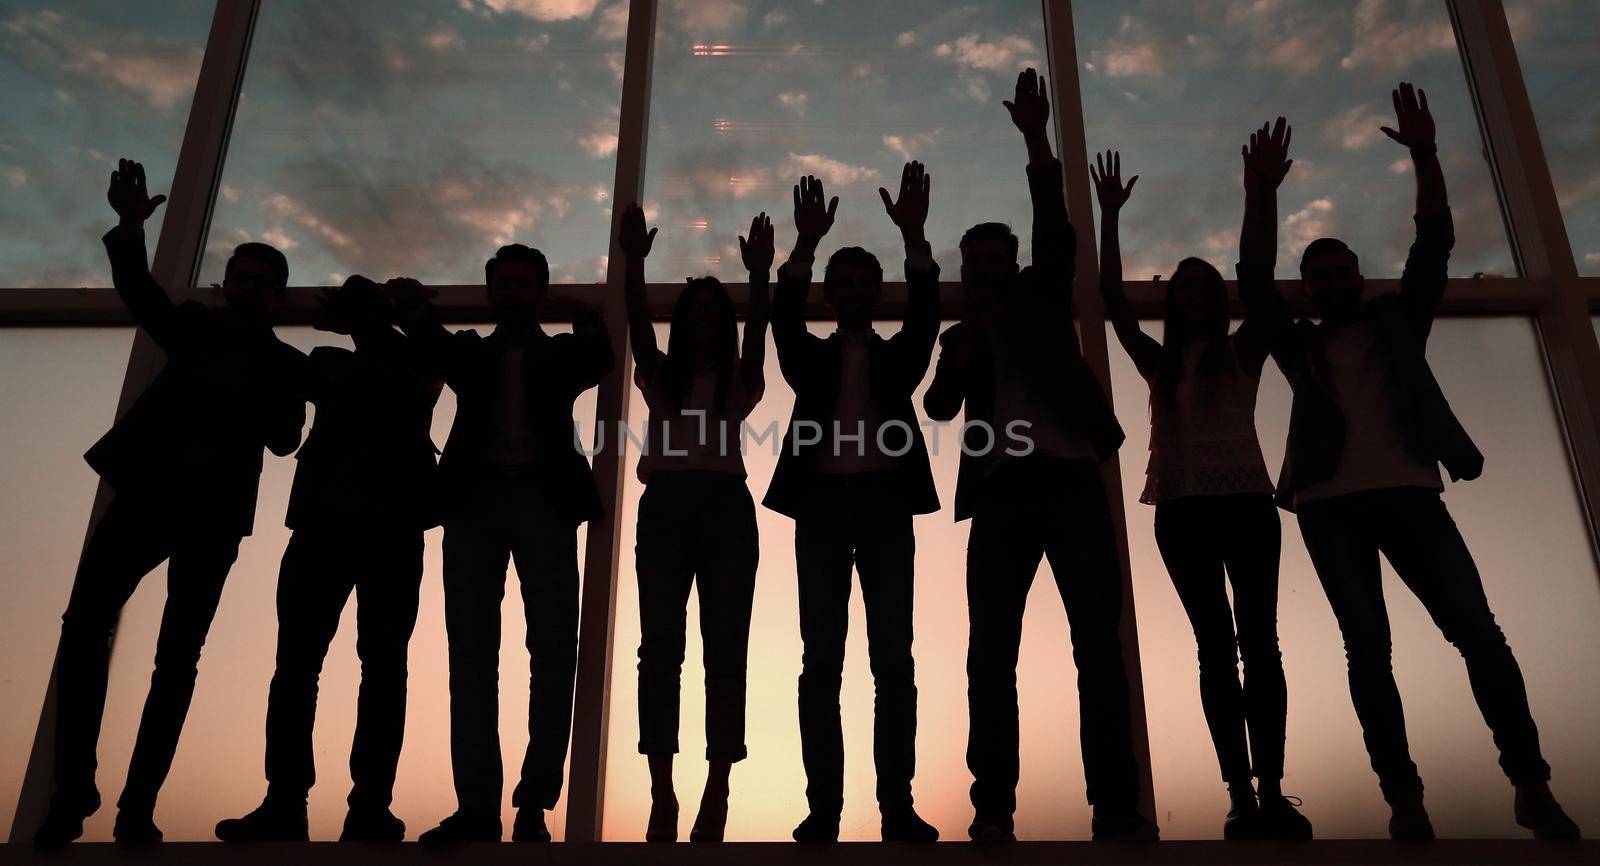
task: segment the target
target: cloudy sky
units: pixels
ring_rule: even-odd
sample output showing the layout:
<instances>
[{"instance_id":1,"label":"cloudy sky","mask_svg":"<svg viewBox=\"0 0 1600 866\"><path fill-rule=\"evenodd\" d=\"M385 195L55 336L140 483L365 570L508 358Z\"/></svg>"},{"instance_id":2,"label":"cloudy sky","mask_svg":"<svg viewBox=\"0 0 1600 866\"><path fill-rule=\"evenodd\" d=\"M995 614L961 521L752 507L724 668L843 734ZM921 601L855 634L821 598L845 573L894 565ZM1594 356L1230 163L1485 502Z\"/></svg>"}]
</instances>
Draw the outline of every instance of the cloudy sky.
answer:
<instances>
[{"instance_id":1,"label":"cloudy sky","mask_svg":"<svg viewBox=\"0 0 1600 866\"><path fill-rule=\"evenodd\" d=\"M217 280L227 251L241 239L264 240L286 249L296 284L328 284L354 272L473 282L494 245L518 239L546 249L558 281L591 282L603 275L614 173L626 0L275 0L263 6L201 280ZM875 197L908 157L926 161L935 180L929 235L948 271L961 229L984 218L1027 224L1021 148L999 104L1019 67L1045 62L1044 32L1037 0L881 0L663 0L657 39L645 201L663 231L650 275L664 281L701 273L740 277L735 236L760 209L778 214L780 249L792 242L787 189L799 173L817 173L844 202L829 244L860 243L881 255L891 276L900 274L898 239ZM1395 275L1407 241L1411 186L1404 153L1376 131L1389 118L1388 89L1401 77L1419 81L1432 96L1461 236L1454 271L1509 273L1510 259L1443 3L1434 0L1198 0L1097 0L1074 5L1089 147L1121 147L1127 169L1144 176L1124 219L1129 275L1167 274L1182 255L1199 254L1226 268L1237 254L1238 146L1253 124L1283 111L1296 124L1296 168L1282 196L1284 272L1307 240L1328 232L1349 238L1373 275ZM210 17L207 0L138 4L99 0L58 3L0 2L0 283L13 286L105 284L95 240L107 221L102 179L118 154L143 159L155 189L168 185ZM1600 117L1581 85L1594 67L1595 26L1577 0L1514 0L1508 3L1581 267L1600 272Z\"/></svg>"}]
</instances>

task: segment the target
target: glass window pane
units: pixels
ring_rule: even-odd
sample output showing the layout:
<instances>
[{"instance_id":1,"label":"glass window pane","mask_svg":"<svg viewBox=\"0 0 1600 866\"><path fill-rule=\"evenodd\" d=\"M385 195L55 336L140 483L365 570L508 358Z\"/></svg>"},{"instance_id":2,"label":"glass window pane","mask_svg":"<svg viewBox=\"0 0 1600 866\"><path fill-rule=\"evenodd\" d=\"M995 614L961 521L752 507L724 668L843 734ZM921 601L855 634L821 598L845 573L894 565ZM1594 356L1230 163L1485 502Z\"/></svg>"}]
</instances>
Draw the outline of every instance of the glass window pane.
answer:
<instances>
[{"instance_id":1,"label":"glass window pane","mask_svg":"<svg viewBox=\"0 0 1600 866\"><path fill-rule=\"evenodd\" d=\"M274 669L277 626L274 613L278 568L290 534L283 524L295 461L268 455L262 477L254 534L244 540L209 635L183 737L155 816L170 841L213 841L215 822L253 810L266 790L262 770L267 689ZM419 613L410 649L406 733L392 807L414 839L456 808L449 753L448 672L443 613L441 529L425 534L424 571ZM146 691L165 594L165 564L146 577L123 613L113 657L104 731L100 740L99 786L109 805L122 789ZM314 740L318 781L309 799L311 839L332 841L340 834L350 784L347 758L353 733L360 666L355 651L355 599L347 604L321 676ZM502 611L501 690L501 748L509 779L514 779L527 744L528 672L524 616L513 572ZM301 349L345 340L304 327L282 327L279 336ZM454 417L455 396L446 388L433 415L432 437L444 444ZM85 824L87 841L110 841L116 809L104 808ZM574 414L589 431L594 416L595 392L592 388L578 399ZM564 838L565 796L548 816L555 839ZM514 817L507 783L502 806L507 832ZM60 598L63 605L72 570L68 564ZM55 621L50 621L48 641L54 646ZM580 527L577 540L581 551L586 532ZM67 562L76 563L76 546Z\"/></svg>"},{"instance_id":2,"label":"glass window pane","mask_svg":"<svg viewBox=\"0 0 1600 866\"><path fill-rule=\"evenodd\" d=\"M1123 214L1123 247L1130 278L1172 273L1181 257L1203 256L1230 274L1236 258L1242 205L1240 147L1262 122L1284 114L1296 128L1291 150L1296 163L1282 190L1280 274L1295 272L1304 246L1321 235L1339 235L1359 253L1368 277L1398 276L1411 238L1414 186L1408 153L1378 130L1394 123L1390 92L1401 79L1418 83L1430 97L1458 235L1451 271L1462 277L1477 272L1512 274L1514 269L1446 6L1437 0L1289 0L1266 3L1076 0L1073 6L1089 150L1121 149L1125 174L1143 177Z\"/></svg>"},{"instance_id":3,"label":"glass window pane","mask_svg":"<svg viewBox=\"0 0 1600 866\"><path fill-rule=\"evenodd\" d=\"M746 464L750 491L756 501L761 550L752 620L747 699L747 760L734 765L728 840L784 841L807 812L797 717L797 683L801 658L792 520L758 505L767 489L794 401L768 342L765 397L748 420ZM918 811L949 840L964 840L972 816L965 753L967 739L965 558L968 523L951 522L959 449L956 437L962 418L927 430L927 442L942 511L915 518L916 548L915 648L918 695L917 768L913 789ZM1065 614L1046 561L1033 584L1025 618L1019 665L1021 762L1016 832L1023 839L1088 839L1089 823L1077 734L1078 708ZM605 840L642 841L650 804L647 764L638 752L637 655L640 623L634 544L639 501L644 486L637 481L638 448L631 448L622 501L621 560L617 585L604 826ZM880 831L872 753L873 682L867 659L865 616L859 593L853 591L841 698L846 760L842 840L878 841ZM680 754L673 771L680 804L680 838L687 838L705 776L703 670L696 598L691 597L681 687ZM631 388L630 426L641 436L648 410L637 388ZM887 337L898 330L898 323L878 322L877 331ZM833 324L814 321L811 331L826 336ZM657 325L658 340L665 346L667 325ZM919 407L931 374L913 398ZM775 438L757 441L770 430Z\"/></svg>"},{"instance_id":4,"label":"glass window pane","mask_svg":"<svg viewBox=\"0 0 1600 866\"><path fill-rule=\"evenodd\" d=\"M1525 81L1579 271L1587 275L1600 275L1600 158L1594 146L1600 139L1600 100L1595 82L1600 75L1600 21L1592 4L1580 0L1505 0L1504 7Z\"/></svg>"},{"instance_id":5,"label":"glass window pane","mask_svg":"<svg viewBox=\"0 0 1600 866\"><path fill-rule=\"evenodd\" d=\"M870 3L720 2L716 0L661 0L655 51L645 208L662 225L652 265L661 280L707 274L743 280L736 238L756 212L765 209L779 225L780 244L792 237L791 187L802 174L814 174L841 200L838 221L824 243L823 257L842 246L860 245L880 256L889 280L904 276L899 234L885 215L876 190L896 186L905 160L923 160L934 180L927 234L948 279L955 279L958 238L973 223L998 219L1026 228L1029 214L1022 142L999 103L1010 96L1017 73L1027 66L1046 69L1042 10L1037 0L884 0Z\"/></svg>"},{"instance_id":6,"label":"glass window pane","mask_svg":"<svg viewBox=\"0 0 1600 866\"><path fill-rule=\"evenodd\" d=\"M0 281L5 288L107 286L110 276L98 238L117 220L105 201L106 181L120 156L144 162L151 190L167 190L170 186L211 19L213 0L175 0L159 4L131 4L118 0L20 1L0 6L0 144Z\"/></svg>"},{"instance_id":7,"label":"glass window pane","mask_svg":"<svg viewBox=\"0 0 1600 866\"><path fill-rule=\"evenodd\" d=\"M430 283L481 282L484 261L501 243L522 242L546 250L555 282L594 282L602 279L608 244L627 0L570 3L428 2L283 0L262 6L202 272L204 281L218 281L229 250L241 240L265 240L287 253L295 285L337 284L350 273L414 276Z\"/></svg>"},{"instance_id":8,"label":"glass window pane","mask_svg":"<svg viewBox=\"0 0 1600 866\"><path fill-rule=\"evenodd\" d=\"M8 837L50 675L63 611L70 592L98 481L82 457L114 417L134 333L129 327L6 327L0 328L0 428L6 431L7 446L0 454L0 548L6 552L0 583L5 601L0 607L0 634L6 635L5 669L0 678L0 758L0 837Z\"/></svg>"},{"instance_id":9,"label":"glass window pane","mask_svg":"<svg viewBox=\"0 0 1600 866\"><path fill-rule=\"evenodd\" d=\"M1587 827L1600 820L1600 791L1586 782L1600 774L1600 752L1587 721L1600 697L1600 636L1592 626L1600 615L1600 580L1533 322L1517 317L1440 319L1427 346L1433 369L1459 418L1486 456L1485 473L1473 482L1449 487L1444 498L1478 565L1491 606L1521 665L1546 759L1554 766L1553 788L1575 820ZM1200 706L1194 637L1153 540L1154 507L1138 503L1149 445L1147 387L1109 333L1116 409L1129 438L1120 452L1156 793L1164 838L1219 838L1227 800ZM1319 837L1384 837L1388 813L1371 772L1348 691L1342 640L1291 514L1280 511L1283 544L1278 619L1289 697L1285 792L1302 797ZM1512 820L1510 789L1497 764L1497 753L1474 702L1462 660L1385 561L1384 588L1394 639L1394 668L1405 706L1411 749L1427 787L1428 807L1440 836L1520 838L1526 834ZM1273 364L1262 378L1257 410L1258 429L1268 468L1276 478L1287 434L1291 391ZM1160 323L1144 322L1146 331L1160 337Z\"/></svg>"}]
</instances>

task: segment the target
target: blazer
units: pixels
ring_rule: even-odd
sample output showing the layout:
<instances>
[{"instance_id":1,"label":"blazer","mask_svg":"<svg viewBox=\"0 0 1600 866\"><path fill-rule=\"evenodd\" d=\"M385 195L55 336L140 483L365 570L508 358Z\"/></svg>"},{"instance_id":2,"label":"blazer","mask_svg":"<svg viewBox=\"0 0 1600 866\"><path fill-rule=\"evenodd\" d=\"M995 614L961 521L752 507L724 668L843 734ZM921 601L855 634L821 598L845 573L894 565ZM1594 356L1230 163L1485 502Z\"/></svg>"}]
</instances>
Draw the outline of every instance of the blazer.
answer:
<instances>
[{"instance_id":1,"label":"blazer","mask_svg":"<svg viewBox=\"0 0 1600 866\"><path fill-rule=\"evenodd\" d=\"M814 466L820 449L828 446L835 419L843 348L837 334L820 339L805 327L805 304L811 281L793 274L787 264L780 268L771 313L771 326L781 372L795 395L794 407L777 465L762 505L789 517L797 517L814 490L818 474ZM927 372L940 321L937 263L929 267L907 267L908 302L901 330L888 339L872 333L868 343L869 393L883 422L902 422L911 432L910 450L894 459L890 474L895 495L910 514L937 512L939 506L923 432L912 403L912 395ZM824 433L821 442L796 445L796 425L817 424ZM886 434L885 440L898 445L898 434Z\"/></svg>"},{"instance_id":2,"label":"blazer","mask_svg":"<svg viewBox=\"0 0 1600 866\"><path fill-rule=\"evenodd\" d=\"M316 525L352 523L422 530L437 525L436 450L430 436L432 413L443 385L409 339L391 328L355 336L356 350L325 346L313 349L306 366L305 391L317 411L310 431L297 455L297 466L285 523L291 530Z\"/></svg>"},{"instance_id":3,"label":"blazer","mask_svg":"<svg viewBox=\"0 0 1600 866\"><path fill-rule=\"evenodd\" d=\"M1424 349L1448 280L1447 266L1454 239L1452 219L1448 211L1437 217L1415 216L1417 234L1408 254L1399 292L1375 296L1364 305L1360 317L1375 324L1388 356L1395 385L1395 408L1404 447L1413 457L1427 464L1442 463L1453 481L1476 479L1482 472L1484 458L1451 409L1426 360ZM1293 512L1295 492L1335 475L1343 449L1346 426L1328 381L1323 325L1302 319L1285 329L1273 356L1294 391L1287 446L1276 494L1278 506Z\"/></svg>"},{"instance_id":4,"label":"blazer","mask_svg":"<svg viewBox=\"0 0 1600 866\"><path fill-rule=\"evenodd\" d=\"M252 532L264 447L283 457L295 451L305 419L305 398L298 385L305 356L276 337L269 326L244 321L225 309L215 309L194 301L175 304L150 273L142 235L126 237L116 228L102 238L110 260L114 287L136 321L165 353L168 361L151 385L84 456L88 464L119 494L133 494L183 512L183 520L229 534L248 536Z\"/></svg>"},{"instance_id":5,"label":"blazer","mask_svg":"<svg viewBox=\"0 0 1600 866\"><path fill-rule=\"evenodd\" d=\"M994 429L995 363L987 331L992 330L1056 424L1088 440L1102 462L1117 451L1125 437L1102 385L1084 359L1074 325L1071 298L1075 274L1076 236L1067 216L1060 162L1053 159L1048 165L1027 167L1034 214L1032 237L1034 260L984 311L947 329L940 338L942 350L933 380L923 399L929 417L942 421L952 420L965 406L968 425L963 431L964 446L958 471L955 520L971 518L985 474L986 452L1006 431ZM951 347L964 342L971 348L964 363ZM971 423L982 421L995 433L995 441Z\"/></svg>"},{"instance_id":6,"label":"blazer","mask_svg":"<svg viewBox=\"0 0 1600 866\"><path fill-rule=\"evenodd\" d=\"M579 449L573 421L573 405L578 395L599 383L614 367L611 339L599 315L575 322L573 333L549 335L535 328L525 352L523 383L538 463L528 477L542 486L555 508L575 525L599 517L604 512L591 466ZM407 327L426 359L457 395L457 413L439 463L442 519L449 519L473 485L495 472L487 457L491 432L491 409L502 385L499 349L503 337L497 332L485 337L472 330L449 333L429 308Z\"/></svg>"}]
</instances>

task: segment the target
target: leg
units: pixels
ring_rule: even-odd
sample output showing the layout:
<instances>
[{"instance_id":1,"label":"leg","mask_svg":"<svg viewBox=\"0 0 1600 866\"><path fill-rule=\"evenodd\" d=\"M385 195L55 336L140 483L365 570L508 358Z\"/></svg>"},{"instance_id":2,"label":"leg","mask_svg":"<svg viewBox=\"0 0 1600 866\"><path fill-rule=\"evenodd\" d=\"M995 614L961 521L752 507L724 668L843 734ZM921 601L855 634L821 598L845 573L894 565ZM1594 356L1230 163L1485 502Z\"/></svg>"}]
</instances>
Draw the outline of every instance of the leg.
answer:
<instances>
[{"instance_id":1,"label":"leg","mask_svg":"<svg viewBox=\"0 0 1600 866\"><path fill-rule=\"evenodd\" d=\"M1385 520L1387 515L1366 515L1373 505L1372 495L1357 494L1304 504L1299 510L1299 523L1308 552L1340 628L1347 657L1351 695L1370 758L1386 799L1391 803L1421 799L1422 783L1409 753L1401 700L1393 674L1390 627L1383 595L1377 543L1367 520Z\"/></svg>"},{"instance_id":2,"label":"leg","mask_svg":"<svg viewBox=\"0 0 1600 866\"><path fill-rule=\"evenodd\" d=\"M169 554L168 542L149 505L127 497L115 497L85 546L63 621L57 673L57 706L55 744L56 803L68 813L91 814L101 802L95 786L96 750L106 699L111 637L120 612L143 577Z\"/></svg>"},{"instance_id":3,"label":"leg","mask_svg":"<svg viewBox=\"0 0 1600 866\"><path fill-rule=\"evenodd\" d=\"M361 666L356 727L349 761L353 785L348 800L351 810L385 811L390 804L403 739L407 700L408 650L418 613L424 542L420 531L407 529L371 534L362 555L372 564L356 580L357 606L357 652Z\"/></svg>"},{"instance_id":4,"label":"leg","mask_svg":"<svg viewBox=\"0 0 1600 866\"><path fill-rule=\"evenodd\" d=\"M1129 687L1119 626L1122 603L1121 571L1105 492L1098 465L1076 460L1045 495L1054 496L1061 509L1050 516L1058 523L1046 530L1045 548L1066 610L1077 671L1080 706L1080 735L1089 803L1094 806L1096 829L1106 835L1120 835L1136 823L1139 785L1129 711Z\"/></svg>"},{"instance_id":5,"label":"leg","mask_svg":"<svg viewBox=\"0 0 1600 866\"><path fill-rule=\"evenodd\" d=\"M969 717L969 739L965 758L974 780L969 793L975 810L974 831L990 825L1010 835L1016 805L1015 790L1019 775L1019 729L1016 673L1023 617L1028 593L1043 552L1034 522L1025 505L998 495L981 502L972 520L966 564L966 581L969 612L969 644L967 658Z\"/></svg>"},{"instance_id":6,"label":"leg","mask_svg":"<svg viewBox=\"0 0 1600 866\"><path fill-rule=\"evenodd\" d=\"M1227 524L1209 519L1219 497L1193 497L1159 503L1156 509L1155 535L1164 563L1194 632L1197 646L1202 707L1225 782L1233 792L1250 788L1251 773L1243 695L1239 680L1237 642L1224 578L1223 545L1216 536Z\"/></svg>"},{"instance_id":7,"label":"leg","mask_svg":"<svg viewBox=\"0 0 1600 866\"><path fill-rule=\"evenodd\" d=\"M570 732L575 680L579 615L579 576L575 526L556 513L539 495L533 510L523 518L513 549L527 621L527 646L530 656L529 743L517 787L513 790L513 804L520 809L534 808L529 814L553 808L561 795Z\"/></svg>"},{"instance_id":8,"label":"leg","mask_svg":"<svg viewBox=\"0 0 1600 866\"><path fill-rule=\"evenodd\" d=\"M641 498L636 537L636 571L639 594L641 642L638 652L638 679L639 753L647 756L676 754L679 750L678 736L681 668L685 653L687 600L694 579L693 540L683 513L693 509L677 494L679 487L648 486Z\"/></svg>"},{"instance_id":9,"label":"leg","mask_svg":"<svg viewBox=\"0 0 1600 866\"><path fill-rule=\"evenodd\" d=\"M131 760L126 785L118 804L121 811L133 815L149 815L170 768L194 690L199 659L230 568L238 555L238 536L201 536L180 539L168 565L168 594L157 642L154 669Z\"/></svg>"},{"instance_id":10,"label":"leg","mask_svg":"<svg viewBox=\"0 0 1600 866\"><path fill-rule=\"evenodd\" d=\"M459 811L499 818L503 777L499 740L498 669L501 631L500 608L504 593L509 548L506 539L479 515L445 524L443 543L444 572L443 579L449 666L452 767Z\"/></svg>"},{"instance_id":11,"label":"leg","mask_svg":"<svg viewBox=\"0 0 1600 866\"><path fill-rule=\"evenodd\" d=\"M853 556L849 533L829 512L840 503L831 503L799 517L795 523L795 537L800 629L803 645L802 668L798 685L799 721L803 762L807 776L807 799L811 814L836 821L842 810L844 758L839 699L849 614L848 603L851 587Z\"/></svg>"},{"instance_id":12,"label":"leg","mask_svg":"<svg viewBox=\"0 0 1600 866\"><path fill-rule=\"evenodd\" d=\"M874 719L874 756L877 774L877 794L880 810L887 813L908 810L912 807L911 784L915 769L916 705L917 698L913 654L913 594L915 544L911 515L894 509L886 503L872 503L877 516L869 522L857 554L868 635L869 658L875 686Z\"/></svg>"},{"instance_id":13,"label":"leg","mask_svg":"<svg viewBox=\"0 0 1600 866\"><path fill-rule=\"evenodd\" d=\"M1233 531L1227 535L1227 568L1232 586L1240 652L1244 663L1243 694L1254 774L1260 781L1264 798L1276 795L1283 771L1287 705L1287 688L1277 630L1277 612L1281 530L1276 508L1268 494L1234 498L1235 504L1226 514Z\"/></svg>"},{"instance_id":14,"label":"leg","mask_svg":"<svg viewBox=\"0 0 1600 866\"><path fill-rule=\"evenodd\" d=\"M266 750L265 765L269 800L295 805L302 811L315 778L312 738L320 673L343 608L351 590L348 557L342 554L344 539L314 530L294 531L283 556L277 591L278 634L276 668L270 684L266 725Z\"/></svg>"},{"instance_id":15,"label":"leg","mask_svg":"<svg viewBox=\"0 0 1600 866\"><path fill-rule=\"evenodd\" d=\"M1514 785L1548 782L1551 770L1541 755L1537 729L1529 709L1525 684L1520 668L1488 604L1478 570L1456 526L1439 497L1429 491L1395 490L1397 508L1386 523L1380 546L1402 580L1415 593L1448 640L1464 657L1474 697L1499 749L1501 766Z\"/></svg>"}]
</instances>

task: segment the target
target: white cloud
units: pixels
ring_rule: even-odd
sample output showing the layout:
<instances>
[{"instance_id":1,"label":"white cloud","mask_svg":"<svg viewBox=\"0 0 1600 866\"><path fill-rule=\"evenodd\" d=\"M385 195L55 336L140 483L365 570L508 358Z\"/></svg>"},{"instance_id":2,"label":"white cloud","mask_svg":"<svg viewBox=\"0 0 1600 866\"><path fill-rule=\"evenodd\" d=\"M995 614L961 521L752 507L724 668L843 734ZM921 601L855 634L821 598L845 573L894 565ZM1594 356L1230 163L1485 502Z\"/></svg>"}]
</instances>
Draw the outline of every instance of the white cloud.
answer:
<instances>
[{"instance_id":1,"label":"white cloud","mask_svg":"<svg viewBox=\"0 0 1600 866\"><path fill-rule=\"evenodd\" d=\"M546 22L588 18L594 11L600 0L461 0L464 8L480 7L497 14L517 14L536 20Z\"/></svg>"},{"instance_id":2,"label":"white cloud","mask_svg":"<svg viewBox=\"0 0 1600 866\"><path fill-rule=\"evenodd\" d=\"M1166 73L1162 53L1155 44L1147 43L1121 44L1114 45L1104 53L1102 62L1106 74L1113 77L1132 76L1158 76Z\"/></svg>"},{"instance_id":3,"label":"white cloud","mask_svg":"<svg viewBox=\"0 0 1600 866\"><path fill-rule=\"evenodd\" d=\"M1379 127L1388 123L1388 119L1375 112L1369 103L1354 106L1337 115L1327 123L1324 129L1324 136L1346 150L1363 150L1370 147L1383 137Z\"/></svg>"},{"instance_id":4,"label":"white cloud","mask_svg":"<svg viewBox=\"0 0 1600 866\"><path fill-rule=\"evenodd\" d=\"M684 0L677 5L682 19L678 22L682 29L692 32L717 31L725 30L743 21L748 13L741 0Z\"/></svg>"},{"instance_id":5,"label":"white cloud","mask_svg":"<svg viewBox=\"0 0 1600 866\"><path fill-rule=\"evenodd\" d=\"M904 48L910 47L916 43L917 39L915 32L907 31L899 34L894 43L899 47Z\"/></svg>"},{"instance_id":6,"label":"white cloud","mask_svg":"<svg viewBox=\"0 0 1600 866\"><path fill-rule=\"evenodd\" d=\"M909 161L915 158L918 152L924 147L933 143L936 139L936 133L921 132L908 135L883 135L883 143L888 149L898 155L902 160Z\"/></svg>"},{"instance_id":7,"label":"white cloud","mask_svg":"<svg viewBox=\"0 0 1600 866\"><path fill-rule=\"evenodd\" d=\"M780 105L798 115L802 116L806 115L809 99L808 93L800 92L782 92L777 95L777 99Z\"/></svg>"},{"instance_id":8,"label":"white cloud","mask_svg":"<svg viewBox=\"0 0 1600 866\"><path fill-rule=\"evenodd\" d=\"M29 180L29 174L25 169L19 166L13 166L6 169L5 175L8 182L14 187L21 187L27 184Z\"/></svg>"},{"instance_id":9,"label":"white cloud","mask_svg":"<svg viewBox=\"0 0 1600 866\"><path fill-rule=\"evenodd\" d=\"M4 23L3 28L9 35L4 53L32 66L87 79L136 93L154 108L167 114L187 107L193 91L203 52L196 46L154 42L141 36L113 32L97 23L46 10L19 14ZM57 88L57 97L76 103L77 95L64 88ZM116 54L103 50L99 45L116 45Z\"/></svg>"},{"instance_id":10,"label":"white cloud","mask_svg":"<svg viewBox=\"0 0 1600 866\"><path fill-rule=\"evenodd\" d=\"M607 7L601 12L597 34L601 39L610 40L621 40L626 38L629 10L627 0L621 0Z\"/></svg>"},{"instance_id":11,"label":"white cloud","mask_svg":"<svg viewBox=\"0 0 1600 866\"><path fill-rule=\"evenodd\" d=\"M828 184L850 185L866 180L876 180L878 173L875 169L852 165L820 154L806 154L790 153L784 175L815 175Z\"/></svg>"},{"instance_id":12,"label":"white cloud","mask_svg":"<svg viewBox=\"0 0 1600 866\"><path fill-rule=\"evenodd\" d=\"M615 133L595 132L580 137L578 141L581 147L591 156L595 158L603 158L613 155L618 148L619 136Z\"/></svg>"},{"instance_id":13,"label":"white cloud","mask_svg":"<svg viewBox=\"0 0 1600 866\"><path fill-rule=\"evenodd\" d=\"M1422 58L1442 52L1453 52L1456 48L1454 34L1449 21L1443 12L1430 4L1419 5L1401 0L1360 0L1353 16L1355 29L1351 52L1341 60L1341 66L1346 69L1365 67L1387 70L1398 70L1410 67Z\"/></svg>"},{"instance_id":14,"label":"white cloud","mask_svg":"<svg viewBox=\"0 0 1600 866\"><path fill-rule=\"evenodd\" d=\"M224 201L230 203L234 203L238 201L240 197L239 191L233 187L225 184L220 187L220 193Z\"/></svg>"},{"instance_id":15,"label":"white cloud","mask_svg":"<svg viewBox=\"0 0 1600 866\"><path fill-rule=\"evenodd\" d=\"M461 36L453 28L445 27L440 27L424 34L421 39L422 45L431 50L441 52L459 50L465 47L465 43Z\"/></svg>"},{"instance_id":16,"label":"white cloud","mask_svg":"<svg viewBox=\"0 0 1600 866\"><path fill-rule=\"evenodd\" d=\"M1321 198L1310 202L1303 208L1285 218L1282 227L1286 250L1296 257L1314 240L1331 234L1334 205L1329 199Z\"/></svg>"},{"instance_id":17,"label":"white cloud","mask_svg":"<svg viewBox=\"0 0 1600 866\"><path fill-rule=\"evenodd\" d=\"M1028 66L1039 66L1033 58L1037 50L1032 41L1024 37L1014 35L1004 36L989 42L983 41L980 34L968 34L957 38L953 43L943 43L935 49L936 56L954 59L958 65L971 69L994 73L1015 73Z\"/></svg>"}]
</instances>

